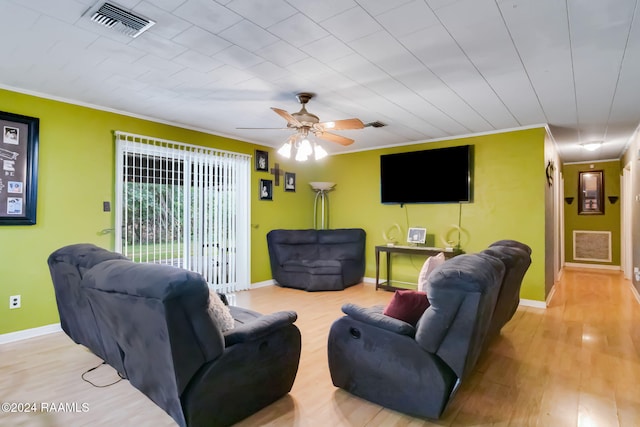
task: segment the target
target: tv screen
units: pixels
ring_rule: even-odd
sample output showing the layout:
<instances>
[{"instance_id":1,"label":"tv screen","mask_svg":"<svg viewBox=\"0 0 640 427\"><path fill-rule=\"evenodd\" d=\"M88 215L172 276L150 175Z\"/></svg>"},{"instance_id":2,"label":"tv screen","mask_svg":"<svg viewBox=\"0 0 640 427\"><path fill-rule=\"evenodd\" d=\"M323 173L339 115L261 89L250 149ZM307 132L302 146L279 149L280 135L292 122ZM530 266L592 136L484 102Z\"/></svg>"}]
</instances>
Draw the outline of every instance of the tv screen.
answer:
<instances>
[{"instance_id":1,"label":"tv screen","mask_svg":"<svg viewBox=\"0 0 640 427\"><path fill-rule=\"evenodd\" d=\"M386 204L431 203L455 203L472 201L472 165L473 151L470 145L384 155L380 156L381 187L381 203Z\"/></svg>"}]
</instances>

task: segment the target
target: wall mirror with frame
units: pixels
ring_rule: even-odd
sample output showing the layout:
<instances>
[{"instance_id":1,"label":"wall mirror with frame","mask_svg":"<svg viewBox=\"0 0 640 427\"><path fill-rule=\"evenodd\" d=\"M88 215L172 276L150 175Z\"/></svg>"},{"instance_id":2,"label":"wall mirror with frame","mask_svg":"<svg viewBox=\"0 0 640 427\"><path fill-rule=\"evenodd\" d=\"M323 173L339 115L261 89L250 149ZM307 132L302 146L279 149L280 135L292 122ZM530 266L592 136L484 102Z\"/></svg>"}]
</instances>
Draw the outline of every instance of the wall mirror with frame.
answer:
<instances>
[{"instance_id":1,"label":"wall mirror with frame","mask_svg":"<svg viewBox=\"0 0 640 427\"><path fill-rule=\"evenodd\" d=\"M599 214L604 214L604 197L603 174L603 170L597 171L589 171L579 172L578 189L579 204L578 205L578 214L584 215Z\"/></svg>"}]
</instances>

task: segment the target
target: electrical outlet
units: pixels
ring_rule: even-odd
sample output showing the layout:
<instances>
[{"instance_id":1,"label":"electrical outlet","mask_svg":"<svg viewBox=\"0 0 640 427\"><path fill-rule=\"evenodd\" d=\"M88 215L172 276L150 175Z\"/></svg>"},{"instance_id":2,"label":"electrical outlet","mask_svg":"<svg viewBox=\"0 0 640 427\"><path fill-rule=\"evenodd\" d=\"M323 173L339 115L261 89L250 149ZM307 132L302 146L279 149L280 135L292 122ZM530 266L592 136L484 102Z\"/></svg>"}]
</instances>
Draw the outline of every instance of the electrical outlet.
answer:
<instances>
[{"instance_id":1,"label":"electrical outlet","mask_svg":"<svg viewBox=\"0 0 640 427\"><path fill-rule=\"evenodd\" d=\"M21 306L21 296L19 295L13 295L15 296L10 296L10 303L9 308L12 309L20 308Z\"/></svg>"}]
</instances>

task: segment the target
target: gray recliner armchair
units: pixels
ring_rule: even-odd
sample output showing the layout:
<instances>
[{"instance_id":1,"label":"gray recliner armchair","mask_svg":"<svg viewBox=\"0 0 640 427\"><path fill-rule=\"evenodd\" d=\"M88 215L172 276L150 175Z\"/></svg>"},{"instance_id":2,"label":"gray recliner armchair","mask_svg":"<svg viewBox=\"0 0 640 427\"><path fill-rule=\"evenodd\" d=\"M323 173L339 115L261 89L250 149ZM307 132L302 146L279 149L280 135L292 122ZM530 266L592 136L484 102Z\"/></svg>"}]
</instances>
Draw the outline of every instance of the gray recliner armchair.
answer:
<instances>
[{"instance_id":1,"label":"gray recliner armchair","mask_svg":"<svg viewBox=\"0 0 640 427\"><path fill-rule=\"evenodd\" d=\"M65 332L77 342L87 346L172 417L179 426L203 427L232 425L275 401L290 391L297 373L301 348L300 330L294 325L298 315L292 311L282 311L264 315L241 307L227 307L236 326L223 332L210 305L210 291L204 278L196 273L165 265L135 263L119 255L92 245L80 244L62 248L51 255L49 259L60 314ZM100 349L106 347L113 351L105 353Z\"/></svg>"},{"instance_id":2,"label":"gray recliner armchair","mask_svg":"<svg viewBox=\"0 0 640 427\"><path fill-rule=\"evenodd\" d=\"M104 261L116 259L128 259L122 255L91 244L75 244L60 248L52 253L47 260L53 284L62 329L73 341L86 347L92 352L117 370L124 377L124 368L120 351L116 343L107 331L103 330L97 322L93 310L85 293L80 285L85 273L94 266Z\"/></svg>"},{"instance_id":3,"label":"gray recliner armchair","mask_svg":"<svg viewBox=\"0 0 640 427\"><path fill-rule=\"evenodd\" d=\"M297 318L296 312L285 311L264 315L256 314L254 319L223 333L208 311L209 289L203 277L196 273L165 265L141 264L123 260L114 260L100 263L87 272L82 283L99 322L109 331L124 355L124 368L130 383L141 391L162 408L181 426L224 426L233 424L275 401L290 391L297 372L301 347L301 334L294 323Z\"/></svg>"},{"instance_id":4,"label":"gray recliner armchair","mask_svg":"<svg viewBox=\"0 0 640 427\"><path fill-rule=\"evenodd\" d=\"M520 291L523 279L531 264L531 249L528 245L512 240L502 240L492 244L482 252L500 259L504 263L506 268L505 273L492 318L489 334L491 338L497 336L500 332L503 326L513 317L520 303Z\"/></svg>"},{"instance_id":5,"label":"gray recliner armchair","mask_svg":"<svg viewBox=\"0 0 640 427\"><path fill-rule=\"evenodd\" d=\"M328 340L329 367L333 384L355 395L385 407L419 417L439 418L457 389L473 369L481 353L490 330L491 321L505 271L505 265L498 259L487 254L478 253L454 257L436 268L428 278L426 291L430 304L415 326L382 314L383 306L364 308L349 303L343 306L344 317L337 319L331 327Z\"/></svg>"}]
</instances>

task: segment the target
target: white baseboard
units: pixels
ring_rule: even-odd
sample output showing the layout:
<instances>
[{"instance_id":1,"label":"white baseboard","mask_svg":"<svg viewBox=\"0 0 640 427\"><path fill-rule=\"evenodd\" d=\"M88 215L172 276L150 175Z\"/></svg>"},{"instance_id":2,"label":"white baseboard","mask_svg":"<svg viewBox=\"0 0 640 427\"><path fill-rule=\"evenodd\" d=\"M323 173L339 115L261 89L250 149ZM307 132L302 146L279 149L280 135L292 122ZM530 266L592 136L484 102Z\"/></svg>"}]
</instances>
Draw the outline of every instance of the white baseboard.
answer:
<instances>
[{"instance_id":1,"label":"white baseboard","mask_svg":"<svg viewBox=\"0 0 640 427\"><path fill-rule=\"evenodd\" d=\"M614 270L619 271L621 270L621 266L617 265L606 265L594 264L574 263L566 262L565 267L583 268L592 269L597 269Z\"/></svg>"},{"instance_id":2,"label":"white baseboard","mask_svg":"<svg viewBox=\"0 0 640 427\"><path fill-rule=\"evenodd\" d=\"M250 289L253 289L265 287L275 285L275 281L272 279L264 281L253 283L251 284Z\"/></svg>"},{"instance_id":3,"label":"white baseboard","mask_svg":"<svg viewBox=\"0 0 640 427\"><path fill-rule=\"evenodd\" d=\"M545 301L532 300L526 299L520 299L520 301L519 305L524 306L536 308L546 309L547 305Z\"/></svg>"},{"instance_id":4,"label":"white baseboard","mask_svg":"<svg viewBox=\"0 0 640 427\"><path fill-rule=\"evenodd\" d=\"M371 284L375 285L376 281L375 278L365 277L363 279L363 283L367 284Z\"/></svg>"},{"instance_id":5,"label":"white baseboard","mask_svg":"<svg viewBox=\"0 0 640 427\"><path fill-rule=\"evenodd\" d=\"M548 295L546 299L546 305L549 306L552 299L556 291L556 286L555 283Z\"/></svg>"},{"instance_id":6,"label":"white baseboard","mask_svg":"<svg viewBox=\"0 0 640 427\"><path fill-rule=\"evenodd\" d=\"M18 331L4 334L0 335L0 345L12 342L23 340L40 336L48 334L62 331L60 323L55 323L57 324L53 324L35 328Z\"/></svg>"},{"instance_id":7,"label":"white baseboard","mask_svg":"<svg viewBox=\"0 0 640 427\"><path fill-rule=\"evenodd\" d=\"M633 284L634 283L630 281L630 286L631 290L635 297L638 303L640 304L640 295L637 290Z\"/></svg>"}]
</instances>

